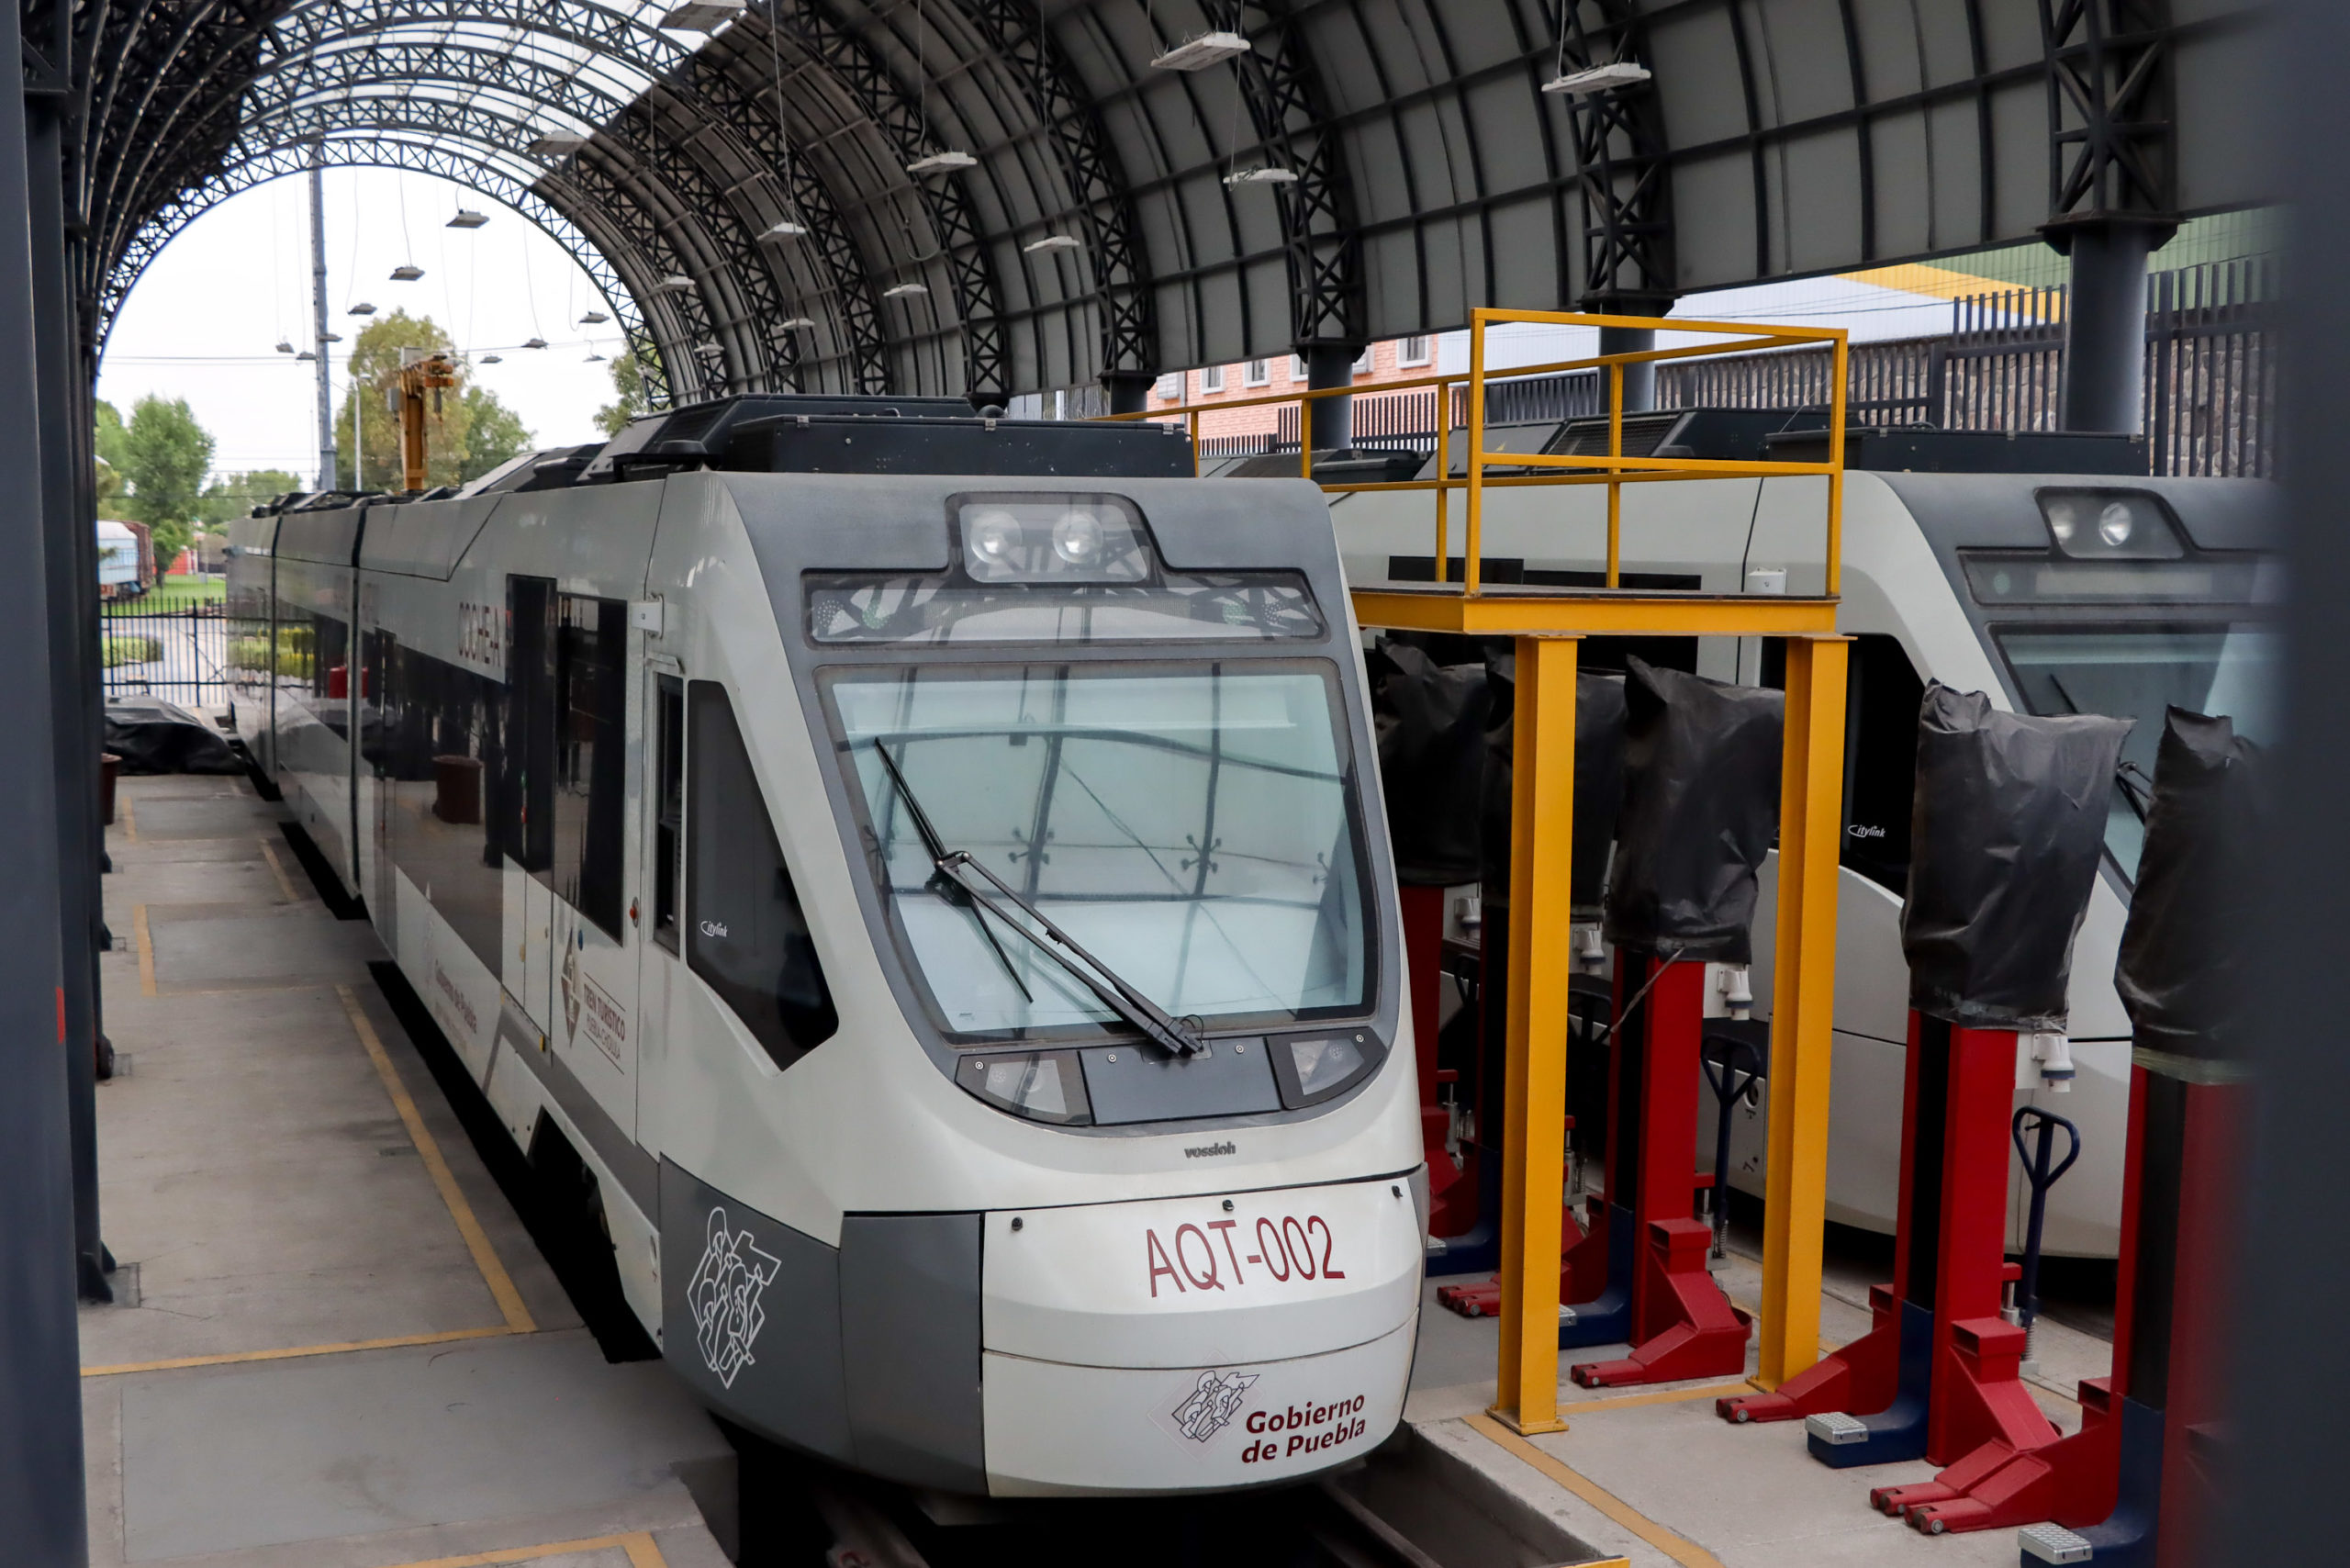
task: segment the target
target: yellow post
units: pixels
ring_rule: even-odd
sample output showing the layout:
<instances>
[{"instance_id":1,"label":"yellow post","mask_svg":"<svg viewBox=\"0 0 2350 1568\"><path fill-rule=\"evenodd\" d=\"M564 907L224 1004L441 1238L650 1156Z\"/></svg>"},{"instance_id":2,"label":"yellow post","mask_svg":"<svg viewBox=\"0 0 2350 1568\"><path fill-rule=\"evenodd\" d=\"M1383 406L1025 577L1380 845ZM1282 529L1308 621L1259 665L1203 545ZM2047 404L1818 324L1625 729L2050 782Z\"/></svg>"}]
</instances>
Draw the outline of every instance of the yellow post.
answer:
<instances>
[{"instance_id":1,"label":"yellow post","mask_svg":"<svg viewBox=\"0 0 2350 1568\"><path fill-rule=\"evenodd\" d=\"M1612 590L1620 585L1621 469L1611 468L1607 487L1606 586ZM1622 456L1623 368L1621 363L1609 364L1609 457Z\"/></svg>"},{"instance_id":2,"label":"yellow post","mask_svg":"<svg viewBox=\"0 0 2350 1568\"><path fill-rule=\"evenodd\" d=\"M1312 398L1309 394L1300 398L1301 431L1301 476L1310 479L1312 472Z\"/></svg>"},{"instance_id":3,"label":"yellow post","mask_svg":"<svg viewBox=\"0 0 2350 1568\"><path fill-rule=\"evenodd\" d=\"M1770 1043L1764 1251L1756 1385L1769 1391L1818 1360L1830 1081L1849 638L1812 635L1787 639L1773 1020Z\"/></svg>"},{"instance_id":4,"label":"yellow post","mask_svg":"<svg viewBox=\"0 0 2350 1568\"><path fill-rule=\"evenodd\" d=\"M1844 452L1847 386L1848 341L1841 333L1831 343L1831 398L1829 460L1832 467L1828 480L1828 507L1824 593L1832 599L1841 593L1841 508L1844 490Z\"/></svg>"},{"instance_id":5,"label":"yellow post","mask_svg":"<svg viewBox=\"0 0 2350 1568\"><path fill-rule=\"evenodd\" d=\"M1187 418L1194 457L1194 476L1199 477L1201 464L1199 450L1200 428L1200 415L1198 409L1189 410Z\"/></svg>"},{"instance_id":6,"label":"yellow post","mask_svg":"<svg viewBox=\"0 0 2350 1568\"><path fill-rule=\"evenodd\" d=\"M1474 596L1481 591L1483 471L1483 446L1484 429L1484 309L1473 309L1471 329L1466 479L1467 485L1464 577L1464 594Z\"/></svg>"},{"instance_id":7,"label":"yellow post","mask_svg":"<svg viewBox=\"0 0 2350 1568\"><path fill-rule=\"evenodd\" d=\"M1557 1415L1559 1270L1564 1151L1565 1054L1569 979L1566 939L1569 931L1577 644L1572 638L1517 638L1504 1149L1499 1363L1494 1414L1527 1433L1563 1430Z\"/></svg>"},{"instance_id":8,"label":"yellow post","mask_svg":"<svg viewBox=\"0 0 2350 1568\"><path fill-rule=\"evenodd\" d=\"M1440 379L1434 389L1437 401L1436 528L1434 580L1440 584L1449 580L1449 540L1448 491L1445 482L1449 477L1449 444L1450 426L1450 381Z\"/></svg>"}]
</instances>

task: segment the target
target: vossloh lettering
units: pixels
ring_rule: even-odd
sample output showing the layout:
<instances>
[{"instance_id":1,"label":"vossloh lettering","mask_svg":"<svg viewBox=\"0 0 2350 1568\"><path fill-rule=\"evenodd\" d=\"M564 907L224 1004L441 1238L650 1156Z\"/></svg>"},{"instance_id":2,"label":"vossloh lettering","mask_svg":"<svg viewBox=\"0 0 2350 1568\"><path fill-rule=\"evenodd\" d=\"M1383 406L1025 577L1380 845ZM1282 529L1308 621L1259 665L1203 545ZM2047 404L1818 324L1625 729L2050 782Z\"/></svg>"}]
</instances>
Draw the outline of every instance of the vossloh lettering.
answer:
<instances>
[{"instance_id":1,"label":"vossloh lettering","mask_svg":"<svg viewBox=\"0 0 2350 1568\"><path fill-rule=\"evenodd\" d=\"M1268 1462L1326 1451L1365 1435L1367 1423L1360 1414L1366 1400L1360 1394L1332 1404L1250 1413L1244 1423L1247 1431L1256 1438L1240 1455L1243 1463Z\"/></svg>"},{"instance_id":2,"label":"vossloh lettering","mask_svg":"<svg viewBox=\"0 0 2350 1568\"><path fill-rule=\"evenodd\" d=\"M1230 1156L1237 1152L1237 1145L1229 1140L1203 1146L1191 1146L1183 1148L1186 1159L1194 1159Z\"/></svg>"}]
</instances>

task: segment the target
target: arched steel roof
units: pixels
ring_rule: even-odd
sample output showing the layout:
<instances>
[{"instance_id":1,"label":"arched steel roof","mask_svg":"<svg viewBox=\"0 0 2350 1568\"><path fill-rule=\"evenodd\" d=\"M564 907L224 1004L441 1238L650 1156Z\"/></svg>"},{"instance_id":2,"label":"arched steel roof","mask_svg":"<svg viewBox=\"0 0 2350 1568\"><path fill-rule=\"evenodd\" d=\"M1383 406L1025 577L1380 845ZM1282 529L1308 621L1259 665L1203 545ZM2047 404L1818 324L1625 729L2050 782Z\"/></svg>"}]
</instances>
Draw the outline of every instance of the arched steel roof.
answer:
<instances>
[{"instance_id":1,"label":"arched steel roof","mask_svg":"<svg viewBox=\"0 0 2350 1568\"><path fill-rule=\"evenodd\" d=\"M1455 326L1478 304L1657 311L1688 290L1941 254L2097 222L2163 222L2266 197L2247 147L2258 0L756 0L712 38L661 29L662 6L608 0L26 0L27 39L53 62L69 114L68 198L85 336L94 353L130 285L176 230L231 192L318 162L424 169L466 183L536 221L583 262L659 383L678 398L755 388L1007 393ZM1243 33L1248 53L1195 73L1154 68L1169 47L1211 29ZM904 166L945 148L971 155L963 171L918 178ZM1581 95L1544 84L1605 66L1621 84ZM549 133L585 142L554 158L529 150Z\"/></svg>"}]
</instances>

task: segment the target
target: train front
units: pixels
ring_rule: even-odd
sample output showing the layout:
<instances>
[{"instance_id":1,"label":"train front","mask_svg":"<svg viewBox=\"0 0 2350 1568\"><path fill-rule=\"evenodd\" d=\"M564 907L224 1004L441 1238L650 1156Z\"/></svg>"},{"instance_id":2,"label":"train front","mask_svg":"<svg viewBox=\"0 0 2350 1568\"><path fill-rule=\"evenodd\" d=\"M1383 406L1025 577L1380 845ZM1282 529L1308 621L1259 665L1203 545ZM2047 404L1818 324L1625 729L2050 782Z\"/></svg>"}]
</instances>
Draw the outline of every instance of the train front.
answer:
<instances>
[{"instance_id":1,"label":"train front","mask_svg":"<svg viewBox=\"0 0 2350 1568\"><path fill-rule=\"evenodd\" d=\"M830 805L849 899L804 899L838 1033L767 1085L798 1181L776 1182L712 1146L711 1170L662 1175L669 1356L720 1407L758 1429L896 1480L996 1495L1202 1491L1291 1481L1368 1453L1399 1421L1414 1348L1423 1268L1423 1182L1398 922L1358 642L1323 496L1302 482L777 477L722 476L772 604L800 706L811 774ZM777 1244L747 1236L744 1185L771 1193L789 1241L836 1278L838 1383L821 1354L830 1322L782 1323L735 1361L698 1348L740 1298L691 1293L712 1251L789 1269ZM783 707L739 667L737 704ZM811 807L769 776L778 815ZM838 1387L839 1423L808 1417Z\"/></svg>"}]
</instances>

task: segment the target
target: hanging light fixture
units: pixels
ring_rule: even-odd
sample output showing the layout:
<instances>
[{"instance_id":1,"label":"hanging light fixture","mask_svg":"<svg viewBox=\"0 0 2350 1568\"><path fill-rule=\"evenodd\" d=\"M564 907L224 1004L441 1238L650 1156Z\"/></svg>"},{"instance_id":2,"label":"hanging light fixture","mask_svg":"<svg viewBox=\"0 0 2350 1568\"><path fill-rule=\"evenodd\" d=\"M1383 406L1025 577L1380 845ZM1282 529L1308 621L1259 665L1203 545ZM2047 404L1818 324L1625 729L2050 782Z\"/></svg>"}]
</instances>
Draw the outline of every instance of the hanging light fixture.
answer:
<instances>
[{"instance_id":1,"label":"hanging light fixture","mask_svg":"<svg viewBox=\"0 0 2350 1568\"><path fill-rule=\"evenodd\" d=\"M1636 62L1617 61L1561 73L1543 84L1541 92L1576 97L1588 96L1648 81L1651 78L1651 70Z\"/></svg>"},{"instance_id":2,"label":"hanging light fixture","mask_svg":"<svg viewBox=\"0 0 2350 1568\"><path fill-rule=\"evenodd\" d=\"M527 146L526 151L532 155L543 158L559 159L569 156L582 150L587 144L584 138L563 132L551 132L535 137Z\"/></svg>"},{"instance_id":3,"label":"hanging light fixture","mask_svg":"<svg viewBox=\"0 0 2350 1568\"><path fill-rule=\"evenodd\" d=\"M319 333L317 341L326 343L332 343L343 341L341 335L330 332Z\"/></svg>"},{"instance_id":4,"label":"hanging light fixture","mask_svg":"<svg viewBox=\"0 0 2350 1568\"><path fill-rule=\"evenodd\" d=\"M489 353L482 356L477 363L484 365L495 364L502 363L502 356L495 353Z\"/></svg>"},{"instance_id":5,"label":"hanging light fixture","mask_svg":"<svg viewBox=\"0 0 2350 1568\"><path fill-rule=\"evenodd\" d=\"M1224 182L1228 187L1250 185L1285 185L1296 183L1300 176L1292 170L1277 166L1264 166L1237 170L1224 177Z\"/></svg>"},{"instance_id":6,"label":"hanging light fixture","mask_svg":"<svg viewBox=\"0 0 2350 1568\"><path fill-rule=\"evenodd\" d=\"M318 356L309 351L302 351L295 356L297 362L315 362Z\"/></svg>"},{"instance_id":7,"label":"hanging light fixture","mask_svg":"<svg viewBox=\"0 0 2350 1568\"><path fill-rule=\"evenodd\" d=\"M928 296L929 291L926 286L917 282L909 282L894 286L882 291L882 298L904 298Z\"/></svg>"},{"instance_id":8,"label":"hanging light fixture","mask_svg":"<svg viewBox=\"0 0 2350 1568\"><path fill-rule=\"evenodd\" d=\"M347 311L348 316L369 317L375 313L377 308L373 303L362 301L352 305Z\"/></svg>"},{"instance_id":9,"label":"hanging light fixture","mask_svg":"<svg viewBox=\"0 0 2350 1568\"><path fill-rule=\"evenodd\" d=\"M655 286L656 291L666 294L681 293L691 289L694 286L692 280L684 274L671 274L661 278Z\"/></svg>"},{"instance_id":10,"label":"hanging light fixture","mask_svg":"<svg viewBox=\"0 0 2350 1568\"><path fill-rule=\"evenodd\" d=\"M746 9L744 0L685 0L668 10L657 24L662 29L705 33L712 33L743 17Z\"/></svg>"},{"instance_id":11,"label":"hanging light fixture","mask_svg":"<svg viewBox=\"0 0 2350 1568\"><path fill-rule=\"evenodd\" d=\"M524 342L521 347L527 350L544 350L549 346L543 338L534 336Z\"/></svg>"},{"instance_id":12,"label":"hanging light fixture","mask_svg":"<svg viewBox=\"0 0 2350 1568\"><path fill-rule=\"evenodd\" d=\"M1023 246L1023 252L1028 254L1038 254L1080 248L1081 242L1074 236L1054 232Z\"/></svg>"},{"instance_id":13,"label":"hanging light fixture","mask_svg":"<svg viewBox=\"0 0 2350 1568\"><path fill-rule=\"evenodd\" d=\"M781 320L775 324L775 331L781 332L815 328L817 324L813 318L803 316L797 316Z\"/></svg>"},{"instance_id":14,"label":"hanging light fixture","mask_svg":"<svg viewBox=\"0 0 2350 1568\"><path fill-rule=\"evenodd\" d=\"M1184 72L1195 72L1252 51L1253 44L1239 33L1227 30L1215 30L1196 36L1155 58L1149 62L1154 68Z\"/></svg>"},{"instance_id":15,"label":"hanging light fixture","mask_svg":"<svg viewBox=\"0 0 2350 1568\"><path fill-rule=\"evenodd\" d=\"M583 363L603 363L606 358L592 347L585 357Z\"/></svg>"},{"instance_id":16,"label":"hanging light fixture","mask_svg":"<svg viewBox=\"0 0 2350 1568\"><path fill-rule=\"evenodd\" d=\"M968 151L952 149L940 149L925 152L905 164L906 173L918 178L953 173L976 167L979 161ZM915 0L915 34L919 113L918 146L930 147L927 96L928 82L925 53L926 37L922 0Z\"/></svg>"},{"instance_id":17,"label":"hanging light fixture","mask_svg":"<svg viewBox=\"0 0 2350 1568\"><path fill-rule=\"evenodd\" d=\"M580 317L577 325L592 325L602 324L611 319L606 313L592 308Z\"/></svg>"},{"instance_id":18,"label":"hanging light fixture","mask_svg":"<svg viewBox=\"0 0 2350 1568\"><path fill-rule=\"evenodd\" d=\"M907 173L919 177L953 173L976 167L978 160L968 152L957 150L943 150L929 153L905 164Z\"/></svg>"},{"instance_id":19,"label":"hanging light fixture","mask_svg":"<svg viewBox=\"0 0 2350 1568\"><path fill-rule=\"evenodd\" d=\"M452 229L469 230L477 229L486 225L489 220L487 215L478 211L460 207L445 226Z\"/></svg>"},{"instance_id":20,"label":"hanging light fixture","mask_svg":"<svg viewBox=\"0 0 2350 1568\"><path fill-rule=\"evenodd\" d=\"M291 354L296 352L293 344L288 340L281 339L275 345L275 352L282 353Z\"/></svg>"},{"instance_id":21,"label":"hanging light fixture","mask_svg":"<svg viewBox=\"0 0 2350 1568\"><path fill-rule=\"evenodd\" d=\"M765 240L782 241L800 239L806 236L809 231L806 226L790 218L785 218L778 221L763 231L759 237Z\"/></svg>"},{"instance_id":22,"label":"hanging light fixture","mask_svg":"<svg viewBox=\"0 0 2350 1568\"><path fill-rule=\"evenodd\" d=\"M392 281L411 282L420 280L425 275L422 269L411 263L404 263L392 270L389 275Z\"/></svg>"}]
</instances>

